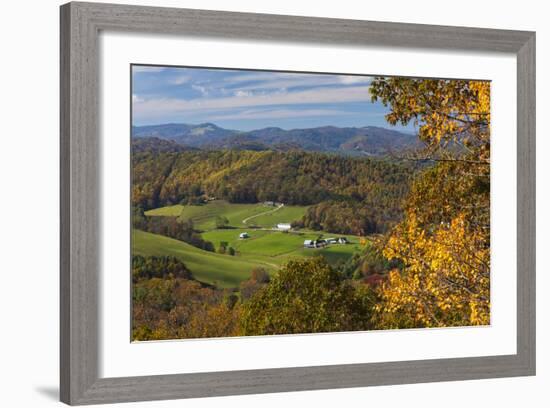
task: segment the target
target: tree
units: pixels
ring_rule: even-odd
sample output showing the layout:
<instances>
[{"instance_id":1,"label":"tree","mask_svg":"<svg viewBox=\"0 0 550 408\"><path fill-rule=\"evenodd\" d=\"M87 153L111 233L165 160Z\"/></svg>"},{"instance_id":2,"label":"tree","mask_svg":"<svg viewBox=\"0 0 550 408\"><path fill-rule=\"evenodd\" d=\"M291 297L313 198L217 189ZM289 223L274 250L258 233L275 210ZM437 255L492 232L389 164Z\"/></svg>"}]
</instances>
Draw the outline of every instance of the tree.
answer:
<instances>
[{"instance_id":1,"label":"tree","mask_svg":"<svg viewBox=\"0 0 550 408\"><path fill-rule=\"evenodd\" d=\"M240 295L243 302L248 300L257 292L265 286L265 284L258 283L258 282L252 279L247 279L249 280L242 281L239 286Z\"/></svg>"},{"instance_id":2,"label":"tree","mask_svg":"<svg viewBox=\"0 0 550 408\"><path fill-rule=\"evenodd\" d=\"M215 224L217 229L222 229L227 228L229 224L229 220L224 216L217 215L215 218Z\"/></svg>"},{"instance_id":3,"label":"tree","mask_svg":"<svg viewBox=\"0 0 550 408\"><path fill-rule=\"evenodd\" d=\"M254 280L255 282L262 283L268 283L270 280L270 276L266 269L262 267L256 267L252 269L251 274L251 280Z\"/></svg>"},{"instance_id":4,"label":"tree","mask_svg":"<svg viewBox=\"0 0 550 408\"><path fill-rule=\"evenodd\" d=\"M252 269L250 279L244 281L240 283L240 292L242 300L245 301L249 299L257 292L270 282L270 277L268 272L264 268L260 267L256 267Z\"/></svg>"},{"instance_id":5,"label":"tree","mask_svg":"<svg viewBox=\"0 0 550 408\"><path fill-rule=\"evenodd\" d=\"M208 251L214 251L214 246L211 242L203 240L200 234L194 229L193 222L190 220L186 220L182 214L178 217L170 216L161 216L145 217L145 222L136 227L145 231L166 236L189 243L189 244L201 249Z\"/></svg>"},{"instance_id":6,"label":"tree","mask_svg":"<svg viewBox=\"0 0 550 408\"><path fill-rule=\"evenodd\" d=\"M225 254L227 252L228 242L224 241L221 241L218 248L218 253L223 254Z\"/></svg>"},{"instance_id":7,"label":"tree","mask_svg":"<svg viewBox=\"0 0 550 408\"><path fill-rule=\"evenodd\" d=\"M240 309L237 296L231 292L205 286L198 281L170 277L161 279L157 278L141 280L133 285L132 322L132 334L134 340L151 340L185 338L218 337L234 336L238 335Z\"/></svg>"},{"instance_id":8,"label":"tree","mask_svg":"<svg viewBox=\"0 0 550 408\"><path fill-rule=\"evenodd\" d=\"M483 81L415 79L396 77L377 78L372 82L370 90L373 101L380 101L391 108L390 113L386 115L386 120L391 124L401 123L405 125L412 121L418 128L419 139L425 143L430 154L441 153L448 157L453 158L457 150L448 149L454 145L459 146L468 157L471 153L470 162L488 165L490 149L490 82Z\"/></svg>"},{"instance_id":9,"label":"tree","mask_svg":"<svg viewBox=\"0 0 550 408\"><path fill-rule=\"evenodd\" d=\"M371 328L372 295L365 285L354 285L330 267L322 256L312 259L291 261L265 286L241 306L241 330L243 335L260 335L327 332L357 330L366 330Z\"/></svg>"},{"instance_id":10,"label":"tree","mask_svg":"<svg viewBox=\"0 0 550 408\"><path fill-rule=\"evenodd\" d=\"M168 256L150 256L146 257L139 255L134 255L132 258L132 281L136 283L141 280L155 278L181 278L190 280L194 280L192 274L183 262L176 257Z\"/></svg>"},{"instance_id":11,"label":"tree","mask_svg":"<svg viewBox=\"0 0 550 408\"><path fill-rule=\"evenodd\" d=\"M226 303L221 303L215 305L207 306L195 311L190 317L189 322L181 330L180 338L197 338L220 337L225 337L238 336L238 323L239 307L230 308Z\"/></svg>"},{"instance_id":12,"label":"tree","mask_svg":"<svg viewBox=\"0 0 550 408\"><path fill-rule=\"evenodd\" d=\"M436 163L416 176L406 201L404 220L390 232L386 239L377 242L386 258L399 260L403 265L390 272L388 281L382 284L379 293L381 301L377 305L377 324L379 328L428 327L489 324L490 305L489 290L490 240L489 236L490 162L490 83L481 81L427 80L396 78L377 78L371 86L372 100L379 100L391 109L386 118L390 124L414 122L418 127L419 138L424 144L424 149L411 159Z\"/></svg>"},{"instance_id":13,"label":"tree","mask_svg":"<svg viewBox=\"0 0 550 408\"><path fill-rule=\"evenodd\" d=\"M142 207L132 207L132 227L138 229L145 230L147 225L147 218Z\"/></svg>"},{"instance_id":14,"label":"tree","mask_svg":"<svg viewBox=\"0 0 550 408\"><path fill-rule=\"evenodd\" d=\"M488 324L490 308L489 295L490 289L489 250L484 233L471 228L463 214L457 217L449 224L442 224L432 233L426 233L425 229L417 225L414 215L410 215L406 223L401 224L388 240L384 253L389 258L401 258L406 266L403 274L396 270L390 272L388 282L382 284L383 289L381 293L382 302L377 305L377 310L380 314L380 320L386 328L420 327L438 327Z\"/></svg>"}]
</instances>

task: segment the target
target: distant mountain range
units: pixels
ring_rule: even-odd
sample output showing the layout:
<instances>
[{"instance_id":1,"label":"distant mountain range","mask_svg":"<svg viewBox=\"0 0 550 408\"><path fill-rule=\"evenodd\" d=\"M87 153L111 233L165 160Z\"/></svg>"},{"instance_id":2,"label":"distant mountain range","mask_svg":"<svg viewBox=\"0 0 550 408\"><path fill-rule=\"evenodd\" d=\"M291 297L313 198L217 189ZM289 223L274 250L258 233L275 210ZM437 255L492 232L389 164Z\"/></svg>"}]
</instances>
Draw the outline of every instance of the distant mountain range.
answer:
<instances>
[{"instance_id":1,"label":"distant mountain range","mask_svg":"<svg viewBox=\"0 0 550 408\"><path fill-rule=\"evenodd\" d=\"M391 152L400 152L416 147L419 143L416 135L374 126L356 127L343 127L327 126L314 128L286 130L275 127L271 127L245 132L225 129L211 123L198 124L200 125L180 124L167 124L132 127L132 135L139 147L162 151L167 149L172 150L178 150L177 145L183 146L187 148L249 150L276 150L280 151L297 150L331 152L356 156L360 155L375 156L385 155ZM166 141L174 142L178 145L166 143ZM151 140L137 141L146 138Z\"/></svg>"}]
</instances>

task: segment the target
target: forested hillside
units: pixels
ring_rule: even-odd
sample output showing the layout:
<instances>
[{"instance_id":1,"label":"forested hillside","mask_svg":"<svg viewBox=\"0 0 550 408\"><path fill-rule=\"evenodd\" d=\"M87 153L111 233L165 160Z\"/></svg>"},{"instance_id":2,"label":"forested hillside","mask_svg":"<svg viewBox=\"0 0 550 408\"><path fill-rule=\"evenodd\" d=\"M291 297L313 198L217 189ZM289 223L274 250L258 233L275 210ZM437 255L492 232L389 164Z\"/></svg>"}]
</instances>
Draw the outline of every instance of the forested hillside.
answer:
<instances>
[{"instance_id":1,"label":"forested hillside","mask_svg":"<svg viewBox=\"0 0 550 408\"><path fill-rule=\"evenodd\" d=\"M165 152L152 150L133 152L133 177L132 204L145 210L175 204L199 204L207 198L223 199L233 203L254 203L268 201L280 202L289 205L315 205L302 220L309 228L330 230L334 232L353 233L358 235L386 230L389 224L400 219L402 201L409 189L412 167L379 159L355 158L299 151L287 152L263 151L199 151ZM331 212L330 220L323 219L320 210Z\"/></svg>"}]
</instances>

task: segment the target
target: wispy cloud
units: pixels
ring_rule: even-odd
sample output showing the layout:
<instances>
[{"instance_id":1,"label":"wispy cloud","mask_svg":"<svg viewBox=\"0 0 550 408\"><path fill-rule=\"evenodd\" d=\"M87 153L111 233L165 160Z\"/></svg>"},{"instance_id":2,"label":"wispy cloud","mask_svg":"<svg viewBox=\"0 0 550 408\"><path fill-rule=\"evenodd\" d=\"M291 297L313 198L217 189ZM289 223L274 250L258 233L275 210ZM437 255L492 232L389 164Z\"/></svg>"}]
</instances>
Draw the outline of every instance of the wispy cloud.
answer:
<instances>
[{"instance_id":1,"label":"wispy cloud","mask_svg":"<svg viewBox=\"0 0 550 408\"><path fill-rule=\"evenodd\" d=\"M134 66L134 79L132 83L132 100L133 120L135 124L147 124L176 122L196 123L214 121L221 126L226 125L236 129L247 129L270 126L289 127L304 127L330 124L341 126L387 125L383 115L389 111L379 102L371 103L369 88L373 77L352 75L235 70L182 67Z\"/></svg>"},{"instance_id":2,"label":"wispy cloud","mask_svg":"<svg viewBox=\"0 0 550 408\"><path fill-rule=\"evenodd\" d=\"M139 66L133 65L135 66L132 66L133 73L155 73L162 72L167 68L162 67L152 66Z\"/></svg>"},{"instance_id":3,"label":"wispy cloud","mask_svg":"<svg viewBox=\"0 0 550 408\"><path fill-rule=\"evenodd\" d=\"M235 108L242 108L264 106L311 104L319 104L370 101L369 86L355 86L353 87L317 88L293 92L276 92L268 94L257 94L215 98L178 99L174 98L149 99L134 103L134 114L149 118L162 115L202 110L225 110Z\"/></svg>"},{"instance_id":4,"label":"wispy cloud","mask_svg":"<svg viewBox=\"0 0 550 408\"><path fill-rule=\"evenodd\" d=\"M360 76L340 75L342 76L337 76L338 79L341 84L351 85L352 84L369 84L373 81L371 77Z\"/></svg>"},{"instance_id":5,"label":"wispy cloud","mask_svg":"<svg viewBox=\"0 0 550 408\"><path fill-rule=\"evenodd\" d=\"M245 91L240 89L236 91L234 91L234 95L237 97L248 97L253 95L253 92L249 91Z\"/></svg>"},{"instance_id":6,"label":"wispy cloud","mask_svg":"<svg viewBox=\"0 0 550 408\"><path fill-rule=\"evenodd\" d=\"M272 110L248 110L234 113L210 116L212 120L244 120L267 119L300 118L298 117L318 117L335 116L350 115L351 112L329 109L304 109L300 110L278 109L274 109Z\"/></svg>"},{"instance_id":7,"label":"wispy cloud","mask_svg":"<svg viewBox=\"0 0 550 408\"><path fill-rule=\"evenodd\" d=\"M297 74L290 73L270 72L249 72L244 74L230 76L225 79L226 82L231 83L237 83L257 81L268 81L276 79L287 78L291 78L296 76ZM303 77L307 74L298 74Z\"/></svg>"},{"instance_id":8,"label":"wispy cloud","mask_svg":"<svg viewBox=\"0 0 550 408\"><path fill-rule=\"evenodd\" d=\"M193 84L192 86L191 84L191 88L198 92L203 96L205 97L209 95L210 94L210 90L208 87L201 85Z\"/></svg>"},{"instance_id":9,"label":"wispy cloud","mask_svg":"<svg viewBox=\"0 0 550 408\"><path fill-rule=\"evenodd\" d=\"M248 74L230 78L226 82L239 84L239 90L261 90L284 89L315 87L338 85L366 84L370 84L372 78L363 76L337 75L303 74L275 73L270 75L262 74ZM244 82L249 82L245 85L240 84Z\"/></svg>"},{"instance_id":10,"label":"wispy cloud","mask_svg":"<svg viewBox=\"0 0 550 408\"><path fill-rule=\"evenodd\" d=\"M187 75L184 75L173 78L170 82L171 84L178 85L182 85L188 83L191 79L191 77Z\"/></svg>"}]
</instances>

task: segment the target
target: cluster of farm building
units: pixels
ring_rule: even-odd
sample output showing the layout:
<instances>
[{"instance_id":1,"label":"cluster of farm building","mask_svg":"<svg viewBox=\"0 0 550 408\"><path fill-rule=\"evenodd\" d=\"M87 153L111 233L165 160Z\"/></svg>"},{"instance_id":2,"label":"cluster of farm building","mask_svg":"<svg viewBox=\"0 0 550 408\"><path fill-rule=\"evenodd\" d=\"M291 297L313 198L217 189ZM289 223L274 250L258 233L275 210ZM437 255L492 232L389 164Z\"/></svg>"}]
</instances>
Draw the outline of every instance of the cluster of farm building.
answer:
<instances>
[{"instance_id":1,"label":"cluster of farm building","mask_svg":"<svg viewBox=\"0 0 550 408\"><path fill-rule=\"evenodd\" d=\"M331 244L348 244L349 242L346 237L340 237L336 238L319 239L315 240L305 240L304 243L304 248L322 248L327 246Z\"/></svg>"},{"instance_id":2,"label":"cluster of farm building","mask_svg":"<svg viewBox=\"0 0 550 408\"><path fill-rule=\"evenodd\" d=\"M320 239L312 240L304 240L304 248L323 248L329 245L334 244L350 244L346 237L335 237L333 238ZM275 229L280 231L285 232L291 231L292 227L290 223L278 223ZM245 239L250 238L249 232L244 232L239 235L239 239Z\"/></svg>"}]
</instances>

